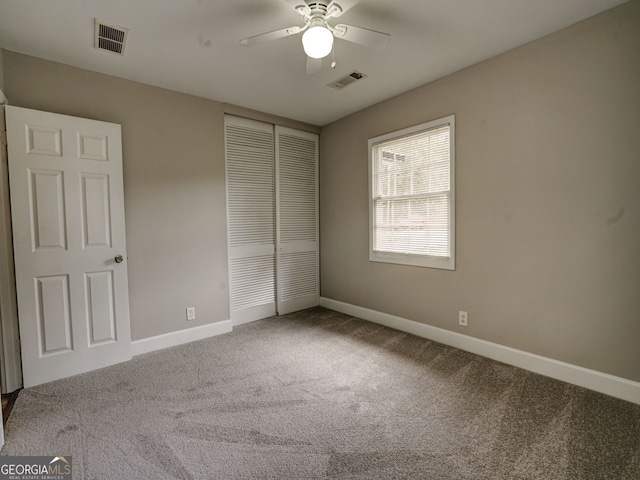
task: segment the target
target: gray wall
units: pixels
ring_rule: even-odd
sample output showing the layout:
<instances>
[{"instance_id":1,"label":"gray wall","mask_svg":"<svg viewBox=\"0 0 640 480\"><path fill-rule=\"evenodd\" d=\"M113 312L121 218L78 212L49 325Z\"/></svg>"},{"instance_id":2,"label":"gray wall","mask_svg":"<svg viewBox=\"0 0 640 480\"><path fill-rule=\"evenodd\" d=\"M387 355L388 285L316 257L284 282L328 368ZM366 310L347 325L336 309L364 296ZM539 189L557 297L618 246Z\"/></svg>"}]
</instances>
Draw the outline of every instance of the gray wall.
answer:
<instances>
[{"instance_id":1,"label":"gray wall","mask_svg":"<svg viewBox=\"0 0 640 480\"><path fill-rule=\"evenodd\" d=\"M139 339L195 326L230 319L229 311L223 118L226 111L313 131L313 127L217 102L145 85L4 50L5 92L13 105L122 124L125 207L132 339ZM187 306L195 306L198 320L187 323L184 311Z\"/></svg>"},{"instance_id":2,"label":"gray wall","mask_svg":"<svg viewBox=\"0 0 640 480\"><path fill-rule=\"evenodd\" d=\"M3 59L3 51L4 50L0 49L0 89L3 90L4 90L4 78Z\"/></svg>"},{"instance_id":3,"label":"gray wall","mask_svg":"<svg viewBox=\"0 0 640 480\"><path fill-rule=\"evenodd\" d=\"M321 134L321 279L323 296L455 331L640 382L640 23L640 2L633 2L323 127ZM455 113L457 129L457 270L451 271L368 262L367 138ZM469 310L469 328L457 325L458 310Z\"/></svg>"},{"instance_id":4,"label":"gray wall","mask_svg":"<svg viewBox=\"0 0 640 480\"><path fill-rule=\"evenodd\" d=\"M222 104L10 52L4 51L5 92L13 105L122 124L126 226L132 339L138 339L229 318L227 272L223 124ZM186 306L195 306L198 320L187 323L185 319Z\"/></svg>"}]
</instances>

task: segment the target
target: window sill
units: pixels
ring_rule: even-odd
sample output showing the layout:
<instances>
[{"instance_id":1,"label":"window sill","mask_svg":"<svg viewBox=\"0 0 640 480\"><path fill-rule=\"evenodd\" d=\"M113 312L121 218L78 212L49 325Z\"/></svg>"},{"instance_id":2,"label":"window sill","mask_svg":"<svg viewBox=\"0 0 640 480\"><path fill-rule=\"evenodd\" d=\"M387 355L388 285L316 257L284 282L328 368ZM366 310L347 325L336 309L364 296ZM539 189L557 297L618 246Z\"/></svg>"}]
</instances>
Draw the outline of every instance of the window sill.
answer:
<instances>
[{"instance_id":1,"label":"window sill","mask_svg":"<svg viewBox=\"0 0 640 480\"><path fill-rule=\"evenodd\" d=\"M394 253L370 252L369 259L372 262L388 263L420 267L432 268L446 270L455 270L455 258L452 257L448 258L423 256L421 255L413 255Z\"/></svg>"}]
</instances>

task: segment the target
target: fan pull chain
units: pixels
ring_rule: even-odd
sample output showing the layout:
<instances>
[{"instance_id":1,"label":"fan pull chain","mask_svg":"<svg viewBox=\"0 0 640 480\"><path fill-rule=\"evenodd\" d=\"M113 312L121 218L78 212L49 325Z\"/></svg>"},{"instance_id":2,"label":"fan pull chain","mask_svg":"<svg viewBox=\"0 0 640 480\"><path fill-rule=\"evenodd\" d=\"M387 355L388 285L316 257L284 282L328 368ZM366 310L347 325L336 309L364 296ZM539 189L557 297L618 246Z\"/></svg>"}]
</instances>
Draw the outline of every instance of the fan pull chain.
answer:
<instances>
[{"instance_id":1,"label":"fan pull chain","mask_svg":"<svg viewBox=\"0 0 640 480\"><path fill-rule=\"evenodd\" d=\"M331 68L334 69L336 68L335 55L335 38L332 45L332 59Z\"/></svg>"}]
</instances>

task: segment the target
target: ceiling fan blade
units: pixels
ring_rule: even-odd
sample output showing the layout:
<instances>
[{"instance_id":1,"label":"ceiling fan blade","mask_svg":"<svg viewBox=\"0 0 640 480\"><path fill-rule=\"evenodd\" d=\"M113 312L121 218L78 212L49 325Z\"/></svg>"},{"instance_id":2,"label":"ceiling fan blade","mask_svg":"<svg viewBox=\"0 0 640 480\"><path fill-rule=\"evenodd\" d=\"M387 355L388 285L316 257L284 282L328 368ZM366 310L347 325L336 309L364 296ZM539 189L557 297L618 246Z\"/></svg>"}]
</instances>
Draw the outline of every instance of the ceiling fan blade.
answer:
<instances>
[{"instance_id":1,"label":"ceiling fan blade","mask_svg":"<svg viewBox=\"0 0 640 480\"><path fill-rule=\"evenodd\" d=\"M261 34L243 39L240 42L240 44L247 47L274 40L282 38L299 33L302 27L294 26L266 33Z\"/></svg>"},{"instance_id":2,"label":"ceiling fan blade","mask_svg":"<svg viewBox=\"0 0 640 480\"><path fill-rule=\"evenodd\" d=\"M334 35L339 38L352 42L375 48L381 48L387 45L390 40L390 35L385 33L375 31L359 27L343 24L339 24L334 27L335 29Z\"/></svg>"},{"instance_id":3,"label":"ceiling fan blade","mask_svg":"<svg viewBox=\"0 0 640 480\"><path fill-rule=\"evenodd\" d=\"M299 13L311 14L311 11L307 4L306 4L304 0L284 0L285 2L293 8Z\"/></svg>"},{"instance_id":4,"label":"ceiling fan blade","mask_svg":"<svg viewBox=\"0 0 640 480\"><path fill-rule=\"evenodd\" d=\"M321 70L322 66L322 59L318 59L307 56L306 73L310 75L318 73Z\"/></svg>"},{"instance_id":5,"label":"ceiling fan blade","mask_svg":"<svg viewBox=\"0 0 640 480\"><path fill-rule=\"evenodd\" d=\"M327 7L327 11L331 13L333 9L332 17L338 17L347 11L359 2L361 0L333 0ZM331 8L336 6L339 8Z\"/></svg>"}]
</instances>

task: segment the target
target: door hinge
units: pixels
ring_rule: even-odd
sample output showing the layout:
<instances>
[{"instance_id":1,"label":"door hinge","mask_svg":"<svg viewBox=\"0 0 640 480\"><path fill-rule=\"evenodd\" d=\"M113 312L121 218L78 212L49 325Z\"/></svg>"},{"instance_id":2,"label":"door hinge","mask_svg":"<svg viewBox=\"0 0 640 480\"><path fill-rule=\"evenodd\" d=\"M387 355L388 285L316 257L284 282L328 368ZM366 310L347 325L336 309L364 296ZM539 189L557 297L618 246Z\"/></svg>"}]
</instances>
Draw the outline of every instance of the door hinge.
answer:
<instances>
[{"instance_id":1,"label":"door hinge","mask_svg":"<svg viewBox=\"0 0 640 480\"><path fill-rule=\"evenodd\" d=\"M3 131L0 136L0 143L3 145L7 146L8 144L7 135L7 131Z\"/></svg>"}]
</instances>

